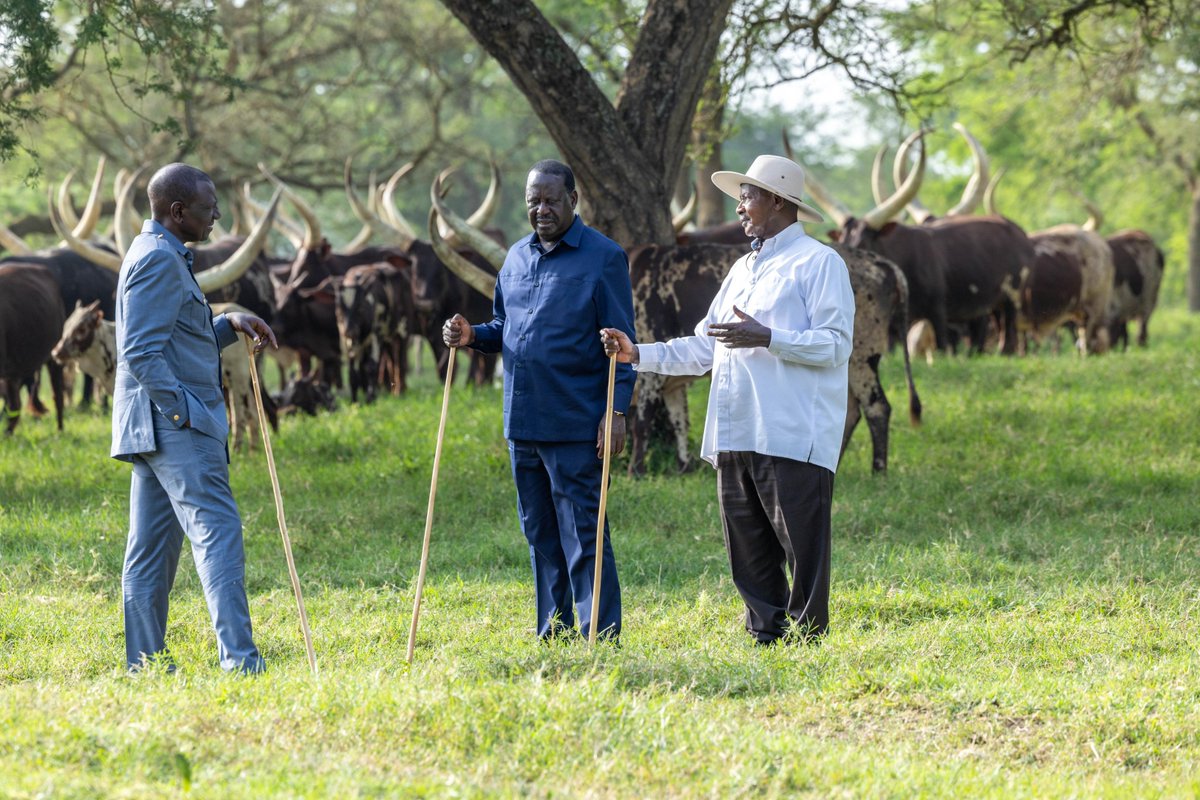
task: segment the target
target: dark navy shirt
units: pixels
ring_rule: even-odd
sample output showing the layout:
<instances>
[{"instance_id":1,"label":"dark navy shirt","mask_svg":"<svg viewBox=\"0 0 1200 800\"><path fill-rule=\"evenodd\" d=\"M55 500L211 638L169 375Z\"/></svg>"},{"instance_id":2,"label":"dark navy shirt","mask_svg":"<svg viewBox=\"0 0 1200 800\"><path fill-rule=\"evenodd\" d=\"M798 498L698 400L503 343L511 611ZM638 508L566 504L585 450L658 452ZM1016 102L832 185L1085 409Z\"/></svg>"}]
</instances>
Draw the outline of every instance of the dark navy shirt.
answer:
<instances>
[{"instance_id":1,"label":"dark navy shirt","mask_svg":"<svg viewBox=\"0 0 1200 800\"><path fill-rule=\"evenodd\" d=\"M544 253L535 232L517 242L509 250L495 287L493 321L473 326L475 337L472 346L483 352L502 352L504 375L504 435L511 440L593 442L604 413L609 362L598 334L601 327L619 328L634 339L632 293L626 253L616 243L587 226L577 215L562 239L549 253ZM631 365L617 364L613 409L624 413L630 404L635 378Z\"/></svg>"}]
</instances>

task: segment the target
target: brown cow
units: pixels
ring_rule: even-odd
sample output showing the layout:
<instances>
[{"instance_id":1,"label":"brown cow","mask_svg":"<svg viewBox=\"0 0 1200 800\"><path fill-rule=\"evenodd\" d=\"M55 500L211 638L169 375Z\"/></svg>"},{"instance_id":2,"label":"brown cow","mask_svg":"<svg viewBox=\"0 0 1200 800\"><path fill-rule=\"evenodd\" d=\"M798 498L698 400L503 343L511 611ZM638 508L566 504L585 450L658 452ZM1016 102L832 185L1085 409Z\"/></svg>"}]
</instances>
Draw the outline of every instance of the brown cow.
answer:
<instances>
[{"instance_id":1,"label":"brown cow","mask_svg":"<svg viewBox=\"0 0 1200 800\"><path fill-rule=\"evenodd\" d=\"M1149 235L1139 230L1126 230L1105 238L1112 251L1114 266L1114 287L1107 314L1107 324L1112 345L1120 343L1123 349L1129 345L1128 322L1135 319L1139 321L1137 344L1145 348L1148 341L1148 321L1156 306L1164 268L1164 255Z\"/></svg>"},{"instance_id":2,"label":"brown cow","mask_svg":"<svg viewBox=\"0 0 1200 800\"><path fill-rule=\"evenodd\" d=\"M1108 347L1108 333L1105 321L1113 284L1113 257L1108 244L1097 234L1076 225L1066 224L1032 234L1036 257L1019 290L1020 315L1018 325L1020 330L1038 339L1054 331L1066 321L1078 323L1078 349L1081 354L1104 352Z\"/></svg>"},{"instance_id":3,"label":"brown cow","mask_svg":"<svg viewBox=\"0 0 1200 800\"><path fill-rule=\"evenodd\" d=\"M4 382L4 395L7 412L6 434L12 434L20 419L20 388L22 383L33 378L46 365L50 373L58 431L63 429L63 375L61 366L48 359L61 331L65 316L58 283L51 271L43 265L10 262L0 266L0 382Z\"/></svg>"}]
</instances>

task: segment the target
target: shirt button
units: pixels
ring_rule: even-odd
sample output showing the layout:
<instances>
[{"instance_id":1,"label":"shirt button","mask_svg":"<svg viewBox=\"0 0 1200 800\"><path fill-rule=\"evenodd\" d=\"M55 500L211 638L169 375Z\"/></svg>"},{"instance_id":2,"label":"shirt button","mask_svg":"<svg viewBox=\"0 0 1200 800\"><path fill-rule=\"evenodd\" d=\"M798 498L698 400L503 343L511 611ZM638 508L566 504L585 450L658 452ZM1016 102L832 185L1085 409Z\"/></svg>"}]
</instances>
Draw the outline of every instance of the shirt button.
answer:
<instances>
[{"instance_id":1,"label":"shirt button","mask_svg":"<svg viewBox=\"0 0 1200 800\"><path fill-rule=\"evenodd\" d=\"M173 418L174 421L179 421L180 417L177 413Z\"/></svg>"},{"instance_id":2,"label":"shirt button","mask_svg":"<svg viewBox=\"0 0 1200 800\"><path fill-rule=\"evenodd\" d=\"M522 341L526 339L526 335L522 334L519 338L519 340L523 340Z\"/></svg>"},{"instance_id":3,"label":"shirt button","mask_svg":"<svg viewBox=\"0 0 1200 800\"><path fill-rule=\"evenodd\" d=\"M534 313L534 309L533 308L529 308L531 309L528 309L527 313L530 314Z\"/></svg>"}]
</instances>

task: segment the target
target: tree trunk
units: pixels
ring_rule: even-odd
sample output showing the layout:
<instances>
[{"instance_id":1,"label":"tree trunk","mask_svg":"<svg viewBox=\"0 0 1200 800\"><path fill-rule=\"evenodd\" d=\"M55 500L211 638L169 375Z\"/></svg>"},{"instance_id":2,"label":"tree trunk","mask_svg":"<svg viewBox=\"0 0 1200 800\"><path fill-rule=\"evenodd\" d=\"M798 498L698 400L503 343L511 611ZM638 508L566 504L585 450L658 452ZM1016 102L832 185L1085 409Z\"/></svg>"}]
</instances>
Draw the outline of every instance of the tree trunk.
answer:
<instances>
[{"instance_id":1,"label":"tree trunk","mask_svg":"<svg viewBox=\"0 0 1200 800\"><path fill-rule=\"evenodd\" d=\"M1196 183L1192 191L1192 200L1189 213L1188 230L1188 272L1187 287L1188 307L1191 312L1200 312L1200 183Z\"/></svg>"},{"instance_id":2,"label":"tree trunk","mask_svg":"<svg viewBox=\"0 0 1200 800\"><path fill-rule=\"evenodd\" d=\"M701 101L693 125L693 148L695 152L697 204L695 226L700 229L713 227L726 222L725 195L711 182L711 174L723 169L722 143L725 137L724 114L727 97L727 87L722 83L719 69L714 65L705 84Z\"/></svg>"},{"instance_id":3,"label":"tree trunk","mask_svg":"<svg viewBox=\"0 0 1200 800\"><path fill-rule=\"evenodd\" d=\"M694 112L733 0L650 0L640 24L640 34L613 107L569 45L530 0L441 0L502 67L525 96L577 176L583 215L587 222L625 246L674 242L669 203L685 150Z\"/></svg>"}]
</instances>

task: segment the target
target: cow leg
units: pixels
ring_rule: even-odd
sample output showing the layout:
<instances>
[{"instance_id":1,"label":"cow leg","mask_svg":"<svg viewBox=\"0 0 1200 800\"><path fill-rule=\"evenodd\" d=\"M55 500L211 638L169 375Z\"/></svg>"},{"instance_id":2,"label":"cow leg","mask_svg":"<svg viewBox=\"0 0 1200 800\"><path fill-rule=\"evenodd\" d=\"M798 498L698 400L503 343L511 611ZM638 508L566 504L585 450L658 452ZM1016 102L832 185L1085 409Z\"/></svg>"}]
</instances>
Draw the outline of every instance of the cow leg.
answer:
<instances>
[{"instance_id":1,"label":"cow leg","mask_svg":"<svg viewBox=\"0 0 1200 800\"><path fill-rule=\"evenodd\" d=\"M847 405L847 412L839 458L839 462L846 449L854 431L861 417L861 404L852 387L848 392Z\"/></svg>"},{"instance_id":2,"label":"cow leg","mask_svg":"<svg viewBox=\"0 0 1200 800\"><path fill-rule=\"evenodd\" d=\"M11 435L20 420L20 395L21 381L15 378L3 382L5 390L6 426L5 435Z\"/></svg>"},{"instance_id":3,"label":"cow leg","mask_svg":"<svg viewBox=\"0 0 1200 800\"><path fill-rule=\"evenodd\" d=\"M49 410L40 399L41 370L39 368L34 374L23 381L24 384L28 389L29 394L27 404L29 412L35 417L39 418L45 415Z\"/></svg>"},{"instance_id":4,"label":"cow leg","mask_svg":"<svg viewBox=\"0 0 1200 800\"><path fill-rule=\"evenodd\" d=\"M1002 301L999 315L1001 335L1001 354L1006 355L1012 355L1016 354L1018 347L1017 318L1017 309L1015 303L1009 298Z\"/></svg>"},{"instance_id":5,"label":"cow leg","mask_svg":"<svg viewBox=\"0 0 1200 800\"><path fill-rule=\"evenodd\" d=\"M64 385L63 366L52 360L47 363L47 369L49 373L51 383L53 400L55 408L57 430L61 432L63 428L64 394Z\"/></svg>"},{"instance_id":6,"label":"cow leg","mask_svg":"<svg viewBox=\"0 0 1200 800\"><path fill-rule=\"evenodd\" d=\"M664 383L662 396L675 443L677 469L680 474L692 471L696 466L689 453L687 403L686 391L689 381L669 378Z\"/></svg>"},{"instance_id":7,"label":"cow leg","mask_svg":"<svg viewBox=\"0 0 1200 800\"><path fill-rule=\"evenodd\" d=\"M94 398L95 388L95 382L93 377L83 372L82 396L79 405L80 409L90 409Z\"/></svg>"},{"instance_id":8,"label":"cow leg","mask_svg":"<svg viewBox=\"0 0 1200 800\"><path fill-rule=\"evenodd\" d=\"M878 380L878 376L876 371L876 383L867 402L862 410L866 420L872 441L873 454L872 465L873 471L878 473L885 472L887 468L889 427L891 407L884 393L882 385Z\"/></svg>"}]
</instances>

